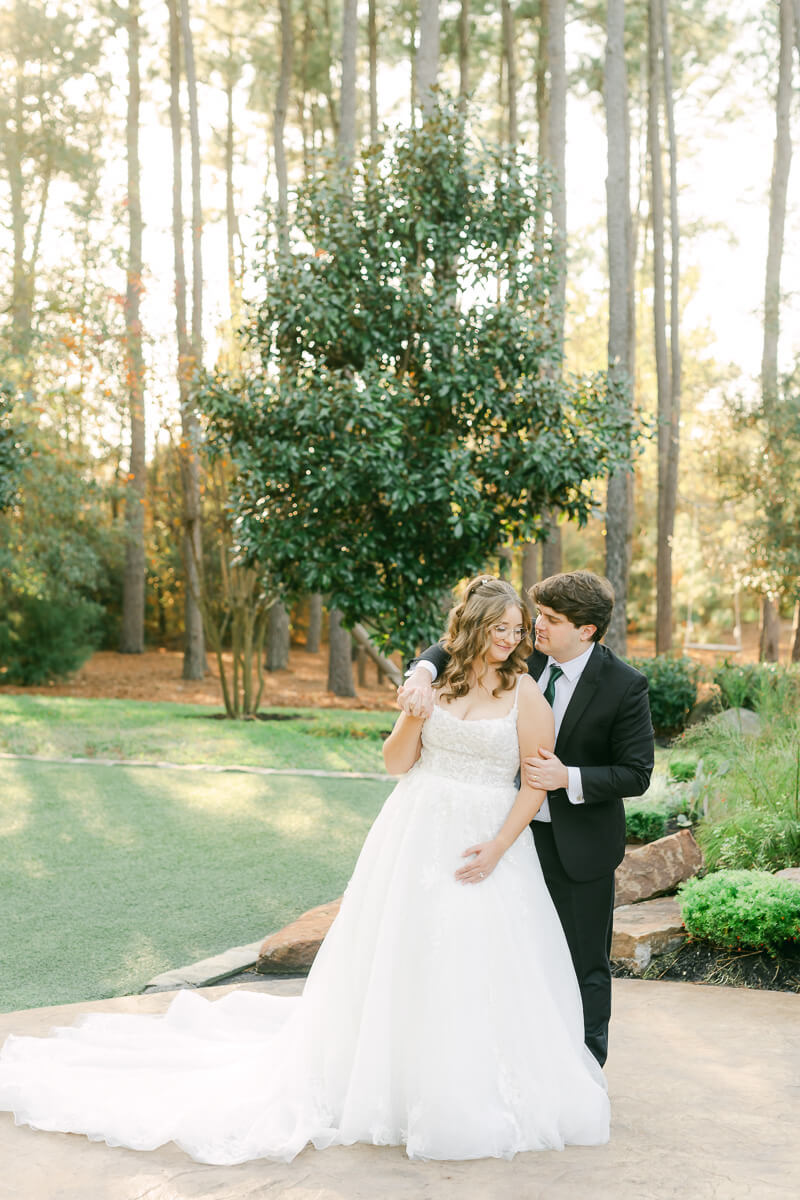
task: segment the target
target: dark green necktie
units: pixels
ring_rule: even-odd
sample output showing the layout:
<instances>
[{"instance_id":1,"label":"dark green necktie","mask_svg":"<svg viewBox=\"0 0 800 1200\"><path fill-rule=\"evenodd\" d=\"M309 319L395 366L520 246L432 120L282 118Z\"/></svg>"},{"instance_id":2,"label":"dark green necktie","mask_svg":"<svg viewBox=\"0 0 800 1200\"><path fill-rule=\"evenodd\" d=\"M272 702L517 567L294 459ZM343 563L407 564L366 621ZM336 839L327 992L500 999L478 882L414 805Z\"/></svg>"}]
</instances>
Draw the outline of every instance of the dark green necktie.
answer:
<instances>
[{"instance_id":1,"label":"dark green necktie","mask_svg":"<svg viewBox=\"0 0 800 1200\"><path fill-rule=\"evenodd\" d=\"M555 696L555 690L557 681L564 673L561 667L553 663L550 669L550 675L544 693L544 697L548 704L552 707Z\"/></svg>"}]
</instances>

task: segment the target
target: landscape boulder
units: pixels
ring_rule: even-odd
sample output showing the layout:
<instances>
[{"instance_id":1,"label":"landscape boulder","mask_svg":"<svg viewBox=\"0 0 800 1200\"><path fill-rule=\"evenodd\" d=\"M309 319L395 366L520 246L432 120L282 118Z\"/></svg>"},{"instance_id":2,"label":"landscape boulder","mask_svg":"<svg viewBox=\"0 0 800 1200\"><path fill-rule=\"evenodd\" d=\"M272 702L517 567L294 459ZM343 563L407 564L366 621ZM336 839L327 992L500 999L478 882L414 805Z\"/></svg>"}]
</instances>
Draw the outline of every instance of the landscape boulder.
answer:
<instances>
[{"instance_id":1,"label":"landscape boulder","mask_svg":"<svg viewBox=\"0 0 800 1200\"><path fill-rule=\"evenodd\" d=\"M615 911L611 955L611 961L622 965L637 974L641 974L648 966L652 958L676 948L685 940L686 934L678 901L671 896L618 907Z\"/></svg>"},{"instance_id":2,"label":"landscape boulder","mask_svg":"<svg viewBox=\"0 0 800 1200\"><path fill-rule=\"evenodd\" d=\"M776 876L780 878L783 878L800 885L800 867L798 866L784 868L775 872Z\"/></svg>"},{"instance_id":3,"label":"landscape boulder","mask_svg":"<svg viewBox=\"0 0 800 1200\"><path fill-rule=\"evenodd\" d=\"M256 967L257 973L281 975L306 973L310 968L322 942L340 908L341 898L309 910L293 922L267 937L260 947Z\"/></svg>"},{"instance_id":4,"label":"landscape boulder","mask_svg":"<svg viewBox=\"0 0 800 1200\"><path fill-rule=\"evenodd\" d=\"M757 713L745 708L731 708L723 711L714 718L718 723L724 725L745 737L758 737L762 730L762 719Z\"/></svg>"},{"instance_id":5,"label":"landscape boulder","mask_svg":"<svg viewBox=\"0 0 800 1200\"><path fill-rule=\"evenodd\" d=\"M630 847L626 850L624 860L617 869L615 879L615 906L633 904L672 891L681 882L695 875L703 866L703 855L690 830L685 829L642 846Z\"/></svg>"}]
</instances>

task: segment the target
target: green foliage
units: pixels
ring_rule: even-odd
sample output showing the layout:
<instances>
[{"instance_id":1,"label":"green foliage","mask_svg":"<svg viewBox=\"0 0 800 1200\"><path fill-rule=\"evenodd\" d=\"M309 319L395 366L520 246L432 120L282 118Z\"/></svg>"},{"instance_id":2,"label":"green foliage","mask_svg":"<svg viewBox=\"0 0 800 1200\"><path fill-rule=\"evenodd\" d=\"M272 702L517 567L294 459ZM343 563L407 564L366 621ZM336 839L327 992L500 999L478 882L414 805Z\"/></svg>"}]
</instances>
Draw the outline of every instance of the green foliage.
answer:
<instances>
[{"instance_id":1,"label":"green foliage","mask_svg":"<svg viewBox=\"0 0 800 1200\"><path fill-rule=\"evenodd\" d=\"M650 709L656 736L668 737L680 733L685 727L690 713L696 701L699 672L699 667L686 657L677 658L666 655L660 655L652 658L630 659L632 664L648 678Z\"/></svg>"},{"instance_id":2,"label":"green foliage","mask_svg":"<svg viewBox=\"0 0 800 1200\"><path fill-rule=\"evenodd\" d=\"M600 377L563 382L559 346L551 326L549 300L559 267L557 249L537 232L545 207L545 190L528 165L468 146L458 114L444 111L422 127L399 134L395 146L371 149L344 179L335 173L318 176L299 194L292 220L303 248L277 254L266 270L264 303L253 313L249 334L259 365L246 379L210 378L198 397L208 419L211 452L231 457L238 481L233 499L237 543L246 561L258 563L283 591L324 591L350 622L366 620L393 646L408 650L440 630L443 596L459 579L481 568L500 542L537 536L542 511L553 507L582 522L593 508L589 482L629 456L632 429L620 396Z\"/></svg>"},{"instance_id":3,"label":"green foliage","mask_svg":"<svg viewBox=\"0 0 800 1200\"><path fill-rule=\"evenodd\" d=\"M800 673L796 667L785 668L775 663L733 663L727 660L713 670L713 681L719 690L719 697L723 708L747 708L754 711L768 710L795 705L800 701Z\"/></svg>"},{"instance_id":4,"label":"green foliage","mask_svg":"<svg viewBox=\"0 0 800 1200\"><path fill-rule=\"evenodd\" d=\"M85 597L77 597L69 601L56 598L42 598L21 593L15 596L0 618L0 678L5 683L25 686L41 684L67 675L79 669L97 646L102 636L102 608Z\"/></svg>"},{"instance_id":5,"label":"green foliage","mask_svg":"<svg viewBox=\"0 0 800 1200\"><path fill-rule=\"evenodd\" d=\"M690 936L706 940L723 949L763 949L773 955L786 947L786 943L800 938L800 886L788 880L777 878L765 871L747 870L722 870L704 877L691 879L680 885L679 898L684 923Z\"/></svg>"},{"instance_id":6,"label":"green foliage","mask_svg":"<svg viewBox=\"0 0 800 1200\"><path fill-rule=\"evenodd\" d=\"M15 402L15 396L9 384L0 383L0 513L8 508L15 502L18 492L19 475L26 449L21 440L21 432L12 412Z\"/></svg>"},{"instance_id":7,"label":"green foliage","mask_svg":"<svg viewBox=\"0 0 800 1200\"><path fill-rule=\"evenodd\" d=\"M651 842L665 835L669 816L666 806L658 806L637 800L631 800L625 803L626 831L626 840L631 841Z\"/></svg>"},{"instance_id":8,"label":"green foliage","mask_svg":"<svg viewBox=\"0 0 800 1200\"><path fill-rule=\"evenodd\" d=\"M694 779L697 772L698 763L695 759L673 758L668 764L668 771L671 778L676 782L685 783Z\"/></svg>"},{"instance_id":9,"label":"green foliage","mask_svg":"<svg viewBox=\"0 0 800 1200\"><path fill-rule=\"evenodd\" d=\"M782 711L772 711L769 720L764 720L760 737L743 737L737 728L725 726L717 718L686 732L681 744L701 755L703 767L695 781L688 785L698 806L707 812L695 832L710 869L753 867L774 870L800 863L800 721L796 705Z\"/></svg>"},{"instance_id":10,"label":"green foliage","mask_svg":"<svg viewBox=\"0 0 800 1200\"><path fill-rule=\"evenodd\" d=\"M32 450L19 474L19 499L13 510L0 514L0 676L7 682L34 685L75 671L102 639L105 620L104 611L113 598L112 580L118 571L121 547L109 523L103 488L85 476L86 466L66 450L51 430L36 430L29 423L24 434Z\"/></svg>"},{"instance_id":11,"label":"green foliage","mask_svg":"<svg viewBox=\"0 0 800 1200\"><path fill-rule=\"evenodd\" d=\"M762 591L795 595L797 578L800 574L800 540L796 534L800 524L800 364L799 360L791 373L779 379L777 395L764 395L757 405L741 401L732 402L730 408L735 438L720 454L718 469L733 495L742 501L755 500L756 509L746 528L749 547L749 563L745 583Z\"/></svg>"}]
</instances>

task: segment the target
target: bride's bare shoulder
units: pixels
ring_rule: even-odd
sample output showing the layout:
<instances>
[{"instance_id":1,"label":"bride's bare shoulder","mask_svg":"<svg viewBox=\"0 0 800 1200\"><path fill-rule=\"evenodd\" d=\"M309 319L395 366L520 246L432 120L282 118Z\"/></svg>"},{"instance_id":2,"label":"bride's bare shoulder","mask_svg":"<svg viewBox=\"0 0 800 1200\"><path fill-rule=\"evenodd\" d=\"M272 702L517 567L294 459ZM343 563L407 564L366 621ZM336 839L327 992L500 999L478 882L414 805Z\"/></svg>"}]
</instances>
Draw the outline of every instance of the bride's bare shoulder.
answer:
<instances>
[{"instance_id":1,"label":"bride's bare shoulder","mask_svg":"<svg viewBox=\"0 0 800 1200\"><path fill-rule=\"evenodd\" d=\"M518 700L523 707L531 711L537 711L543 708L543 711L549 711L549 706L545 700L537 683L530 674L526 673L519 678L518 687Z\"/></svg>"}]
</instances>

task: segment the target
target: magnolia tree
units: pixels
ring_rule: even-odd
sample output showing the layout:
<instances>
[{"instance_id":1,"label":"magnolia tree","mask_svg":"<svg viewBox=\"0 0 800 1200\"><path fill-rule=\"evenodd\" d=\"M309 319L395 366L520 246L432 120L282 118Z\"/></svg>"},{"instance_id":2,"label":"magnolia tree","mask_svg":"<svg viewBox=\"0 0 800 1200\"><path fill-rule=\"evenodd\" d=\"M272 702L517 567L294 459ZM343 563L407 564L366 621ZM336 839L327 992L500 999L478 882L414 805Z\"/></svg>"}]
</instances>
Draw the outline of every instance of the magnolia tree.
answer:
<instances>
[{"instance_id":1,"label":"magnolia tree","mask_svg":"<svg viewBox=\"0 0 800 1200\"><path fill-rule=\"evenodd\" d=\"M551 300L560 268L558 249L546 232L546 186L530 164L470 145L456 113L441 111L389 144L371 150L343 177L332 172L319 177L294 199L290 248L275 251L265 268L263 300L250 311L251 368L241 378L210 377L201 392L211 452L231 458L236 475L231 506L238 552L246 563L257 564L286 594L323 591L349 624L362 621L383 644L406 651L441 631L441 597L461 578L482 568L500 543L538 537L545 511L556 509L583 523L593 507L589 482L623 465L631 451L630 408L603 376L564 379Z\"/></svg>"}]
</instances>

